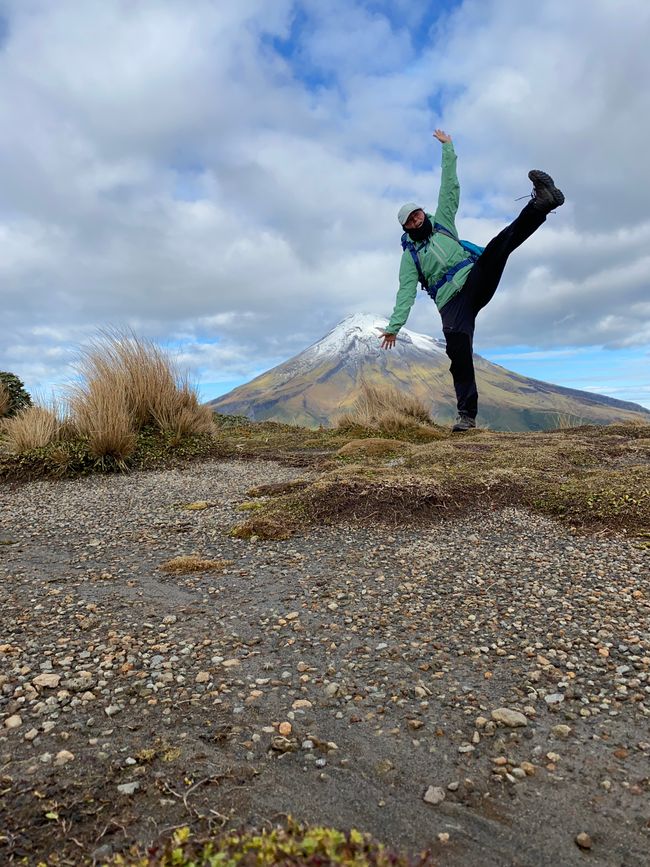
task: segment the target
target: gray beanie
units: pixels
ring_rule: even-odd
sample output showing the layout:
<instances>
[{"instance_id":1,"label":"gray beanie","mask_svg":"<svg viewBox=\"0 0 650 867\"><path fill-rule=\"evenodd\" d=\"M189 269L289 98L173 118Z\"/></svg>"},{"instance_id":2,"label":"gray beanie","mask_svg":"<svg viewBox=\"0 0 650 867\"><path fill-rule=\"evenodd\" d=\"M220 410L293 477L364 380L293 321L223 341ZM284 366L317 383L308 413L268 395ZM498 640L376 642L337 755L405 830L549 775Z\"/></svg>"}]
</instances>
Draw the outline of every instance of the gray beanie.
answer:
<instances>
[{"instance_id":1,"label":"gray beanie","mask_svg":"<svg viewBox=\"0 0 650 867\"><path fill-rule=\"evenodd\" d=\"M401 226L404 226L412 212L422 209L421 206L413 202L408 202L400 208L397 216Z\"/></svg>"}]
</instances>

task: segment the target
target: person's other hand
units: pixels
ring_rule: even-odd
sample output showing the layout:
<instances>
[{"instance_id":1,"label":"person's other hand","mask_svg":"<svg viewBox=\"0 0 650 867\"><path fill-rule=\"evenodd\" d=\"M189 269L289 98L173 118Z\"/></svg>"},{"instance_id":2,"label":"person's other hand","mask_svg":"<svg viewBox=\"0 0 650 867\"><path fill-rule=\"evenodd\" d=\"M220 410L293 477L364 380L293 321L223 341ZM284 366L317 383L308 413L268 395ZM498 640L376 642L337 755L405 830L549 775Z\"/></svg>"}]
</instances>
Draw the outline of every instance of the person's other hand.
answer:
<instances>
[{"instance_id":1,"label":"person's other hand","mask_svg":"<svg viewBox=\"0 0 650 867\"><path fill-rule=\"evenodd\" d=\"M439 142L444 143L451 142L452 138L442 130L436 129L433 134L434 138L436 138Z\"/></svg>"},{"instance_id":2,"label":"person's other hand","mask_svg":"<svg viewBox=\"0 0 650 867\"><path fill-rule=\"evenodd\" d=\"M395 346L396 338L396 334L389 333L384 331L382 331L379 336L382 340L381 347L383 349L389 349Z\"/></svg>"}]
</instances>

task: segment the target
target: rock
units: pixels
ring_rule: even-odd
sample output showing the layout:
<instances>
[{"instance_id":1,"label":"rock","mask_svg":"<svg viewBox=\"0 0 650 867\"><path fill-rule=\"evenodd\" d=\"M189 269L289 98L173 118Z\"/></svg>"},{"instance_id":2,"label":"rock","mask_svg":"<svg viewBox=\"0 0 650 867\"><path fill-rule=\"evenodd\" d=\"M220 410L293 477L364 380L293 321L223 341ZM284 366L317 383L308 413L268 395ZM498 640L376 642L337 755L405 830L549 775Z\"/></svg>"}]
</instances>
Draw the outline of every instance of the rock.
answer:
<instances>
[{"instance_id":1,"label":"rock","mask_svg":"<svg viewBox=\"0 0 650 867\"><path fill-rule=\"evenodd\" d=\"M74 759L74 754L67 750L60 750L57 754L53 763L57 766L62 766L66 764Z\"/></svg>"},{"instance_id":2,"label":"rock","mask_svg":"<svg viewBox=\"0 0 650 867\"><path fill-rule=\"evenodd\" d=\"M32 741L35 740L39 733L37 729L36 728L32 728L24 735L24 739L28 741Z\"/></svg>"},{"instance_id":3,"label":"rock","mask_svg":"<svg viewBox=\"0 0 650 867\"><path fill-rule=\"evenodd\" d=\"M14 714L5 719L4 724L5 728L10 729L14 729L20 727L22 724L22 719L19 714Z\"/></svg>"},{"instance_id":4,"label":"rock","mask_svg":"<svg viewBox=\"0 0 650 867\"><path fill-rule=\"evenodd\" d=\"M45 672L34 678L33 683L37 686L49 688L54 688L58 687L62 677L58 674Z\"/></svg>"},{"instance_id":5,"label":"rock","mask_svg":"<svg viewBox=\"0 0 650 867\"><path fill-rule=\"evenodd\" d=\"M587 850L592 848L592 841L589 835L584 832L580 832L575 838L575 842L579 848Z\"/></svg>"},{"instance_id":6,"label":"rock","mask_svg":"<svg viewBox=\"0 0 650 867\"><path fill-rule=\"evenodd\" d=\"M140 787L140 783L136 781L126 783L116 786L119 793L127 795L131 795L135 793Z\"/></svg>"},{"instance_id":7,"label":"rock","mask_svg":"<svg viewBox=\"0 0 650 867\"><path fill-rule=\"evenodd\" d=\"M520 764L520 768L524 771L527 776L533 776L536 771L536 766L531 763L523 760Z\"/></svg>"},{"instance_id":8,"label":"rock","mask_svg":"<svg viewBox=\"0 0 650 867\"><path fill-rule=\"evenodd\" d=\"M460 785L461 784L457 781L453 781L448 784L447 789L450 791L454 792L458 790Z\"/></svg>"},{"instance_id":9,"label":"rock","mask_svg":"<svg viewBox=\"0 0 650 867\"><path fill-rule=\"evenodd\" d=\"M293 702L292 707L294 710L299 709L310 709L312 706L312 702L308 700L304 699L298 699Z\"/></svg>"},{"instance_id":10,"label":"rock","mask_svg":"<svg viewBox=\"0 0 650 867\"><path fill-rule=\"evenodd\" d=\"M492 719L505 725L511 727L516 727L527 726L528 721L525 716L521 712L507 708L498 708L491 712Z\"/></svg>"},{"instance_id":11,"label":"rock","mask_svg":"<svg viewBox=\"0 0 650 867\"><path fill-rule=\"evenodd\" d=\"M240 660L235 658L230 658L232 659L227 659L222 662L222 666L225 668L231 668L239 666L241 664Z\"/></svg>"},{"instance_id":12,"label":"rock","mask_svg":"<svg viewBox=\"0 0 650 867\"><path fill-rule=\"evenodd\" d=\"M331 682L325 686L324 690L323 690L326 697L331 698L335 697L338 693L340 688L339 684L335 682Z\"/></svg>"},{"instance_id":13,"label":"rock","mask_svg":"<svg viewBox=\"0 0 650 867\"><path fill-rule=\"evenodd\" d=\"M443 845L448 843L450 838L450 834L446 832L440 832L437 836L438 841Z\"/></svg>"},{"instance_id":14,"label":"rock","mask_svg":"<svg viewBox=\"0 0 650 867\"><path fill-rule=\"evenodd\" d=\"M111 717L121 712L122 708L118 705L110 705L104 709L107 716Z\"/></svg>"},{"instance_id":15,"label":"rock","mask_svg":"<svg viewBox=\"0 0 650 867\"><path fill-rule=\"evenodd\" d=\"M570 734L572 730L570 726L564 724L560 724L552 727L552 733L557 737L566 738Z\"/></svg>"},{"instance_id":16,"label":"rock","mask_svg":"<svg viewBox=\"0 0 650 867\"><path fill-rule=\"evenodd\" d=\"M196 683L207 683L211 677L210 672L206 671L201 671L197 674L195 679Z\"/></svg>"},{"instance_id":17,"label":"rock","mask_svg":"<svg viewBox=\"0 0 650 867\"><path fill-rule=\"evenodd\" d=\"M549 694L543 697L545 701L548 705L558 704L564 701L564 695L560 693L552 693L554 694Z\"/></svg>"},{"instance_id":18,"label":"rock","mask_svg":"<svg viewBox=\"0 0 650 867\"><path fill-rule=\"evenodd\" d=\"M292 727L291 723L285 721L280 724L278 728L279 734L285 737L292 733Z\"/></svg>"},{"instance_id":19,"label":"rock","mask_svg":"<svg viewBox=\"0 0 650 867\"><path fill-rule=\"evenodd\" d=\"M284 753L296 750L297 743L294 741L279 735L271 739L271 746L273 750Z\"/></svg>"},{"instance_id":20,"label":"rock","mask_svg":"<svg viewBox=\"0 0 650 867\"><path fill-rule=\"evenodd\" d=\"M433 805L437 805L443 802L446 796L444 789L440 787L429 786L425 792L423 798L425 802Z\"/></svg>"}]
</instances>

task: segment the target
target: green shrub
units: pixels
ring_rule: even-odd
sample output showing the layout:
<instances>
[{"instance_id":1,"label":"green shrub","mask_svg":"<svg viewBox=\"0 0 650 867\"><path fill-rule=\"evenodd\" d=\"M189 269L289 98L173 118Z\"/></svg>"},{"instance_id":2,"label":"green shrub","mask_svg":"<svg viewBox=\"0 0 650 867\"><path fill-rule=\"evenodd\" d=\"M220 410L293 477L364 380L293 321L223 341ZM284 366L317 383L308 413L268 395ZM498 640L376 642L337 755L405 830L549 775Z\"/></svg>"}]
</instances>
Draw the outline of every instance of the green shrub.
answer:
<instances>
[{"instance_id":1,"label":"green shrub","mask_svg":"<svg viewBox=\"0 0 650 867\"><path fill-rule=\"evenodd\" d=\"M8 372L0 371L0 409L4 407L4 412L0 411L0 416L7 416L11 417L20 411L32 405L31 397L25 388L23 383L15 374Z\"/></svg>"}]
</instances>

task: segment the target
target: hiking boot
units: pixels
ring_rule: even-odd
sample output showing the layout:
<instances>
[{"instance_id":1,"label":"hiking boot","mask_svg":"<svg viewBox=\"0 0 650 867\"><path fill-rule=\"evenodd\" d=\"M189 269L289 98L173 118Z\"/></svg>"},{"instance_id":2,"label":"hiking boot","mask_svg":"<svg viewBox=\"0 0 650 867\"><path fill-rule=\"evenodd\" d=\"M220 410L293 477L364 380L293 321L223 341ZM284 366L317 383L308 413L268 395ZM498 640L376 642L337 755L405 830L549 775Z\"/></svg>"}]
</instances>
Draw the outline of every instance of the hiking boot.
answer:
<instances>
[{"instance_id":1,"label":"hiking boot","mask_svg":"<svg viewBox=\"0 0 650 867\"><path fill-rule=\"evenodd\" d=\"M547 213L562 205L565 200L563 193L556 187L553 180L550 175L540 170L532 170L527 174L533 184L534 190L532 195L533 205L538 209Z\"/></svg>"},{"instance_id":2,"label":"hiking boot","mask_svg":"<svg viewBox=\"0 0 650 867\"><path fill-rule=\"evenodd\" d=\"M464 432L476 428L476 420L467 415L463 414L459 414L455 423L452 429L452 432Z\"/></svg>"}]
</instances>

